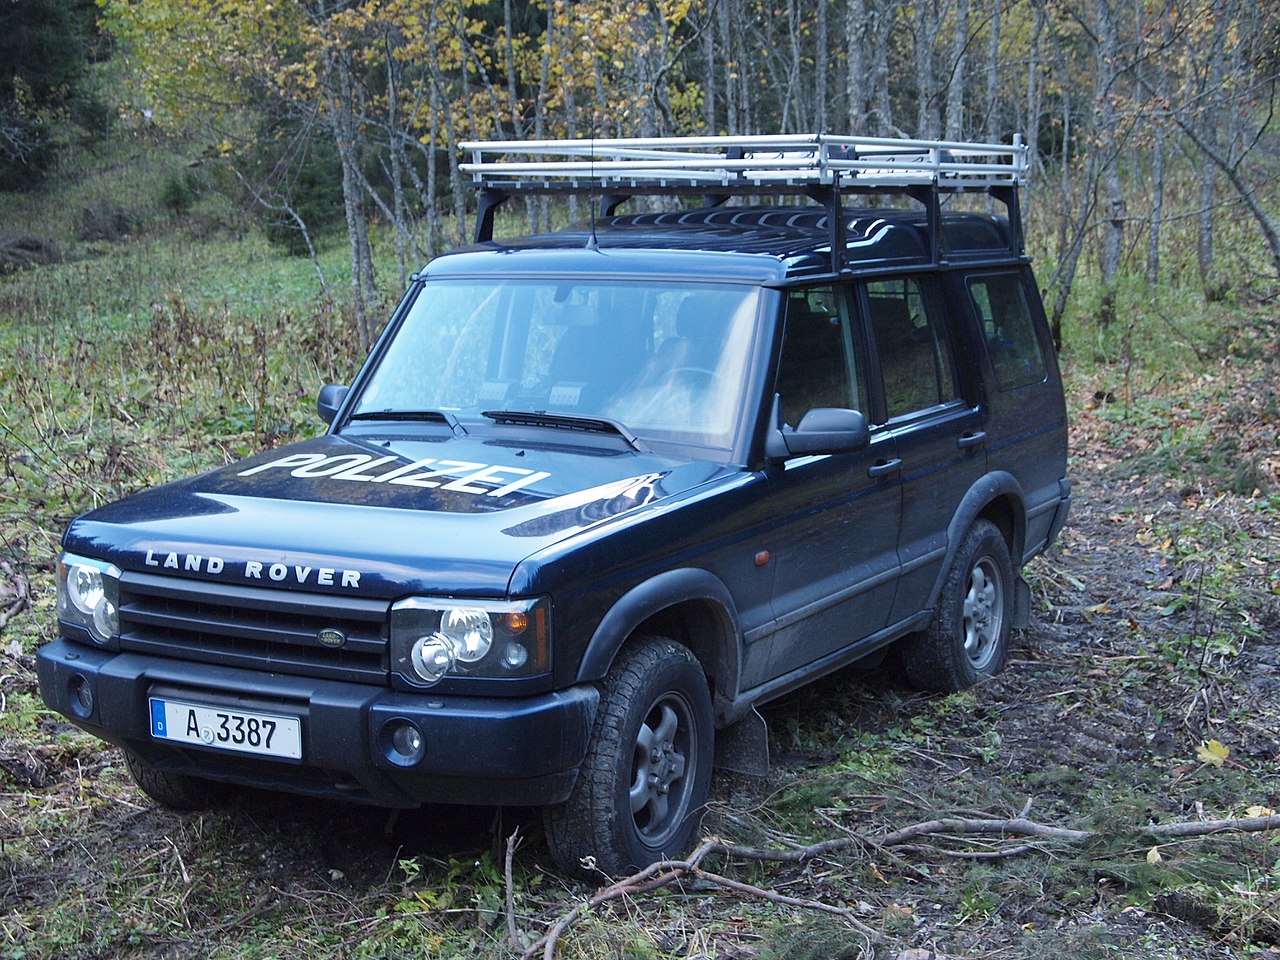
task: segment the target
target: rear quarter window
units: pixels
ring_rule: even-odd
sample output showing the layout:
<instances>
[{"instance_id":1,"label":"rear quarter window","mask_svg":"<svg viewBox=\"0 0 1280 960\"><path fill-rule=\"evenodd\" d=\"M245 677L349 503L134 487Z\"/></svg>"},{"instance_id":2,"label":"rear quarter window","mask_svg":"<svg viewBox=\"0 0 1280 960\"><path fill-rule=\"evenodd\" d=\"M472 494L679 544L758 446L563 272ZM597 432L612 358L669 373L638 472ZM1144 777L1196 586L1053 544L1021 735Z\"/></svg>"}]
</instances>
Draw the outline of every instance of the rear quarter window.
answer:
<instances>
[{"instance_id":1,"label":"rear quarter window","mask_svg":"<svg viewBox=\"0 0 1280 960\"><path fill-rule=\"evenodd\" d=\"M1036 333L1021 276L1011 273L968 278L968 290L994 370L998 389L1007 390L1045 380L1046 368L1042 348Z\"/></svg>"}]
</instances>

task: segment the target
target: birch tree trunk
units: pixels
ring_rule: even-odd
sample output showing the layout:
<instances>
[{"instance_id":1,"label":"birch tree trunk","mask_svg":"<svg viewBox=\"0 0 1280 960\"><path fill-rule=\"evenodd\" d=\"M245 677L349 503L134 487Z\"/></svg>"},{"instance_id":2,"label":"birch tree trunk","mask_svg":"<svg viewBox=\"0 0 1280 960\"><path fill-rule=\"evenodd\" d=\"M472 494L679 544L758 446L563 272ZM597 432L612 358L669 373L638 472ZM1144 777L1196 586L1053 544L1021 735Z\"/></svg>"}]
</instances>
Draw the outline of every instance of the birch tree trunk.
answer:
<instances>
[{"instance_id":1,"label":"birch tree trunk","mask_svg":"<svg viewBox=\"0 0 1280 960\"><path fill-rule=\"evenodd\" d=\"M453 149L460 139L456 136L451 103L447 100L448 82L434 59L429 65L432 81L433 117L439 117L443 122L444 133L443 142L446 146L446 157L450 158L448 165L448 173L454 208L454 227L452 239L455 245L463 245L466 241L466 191L461 179L456 162L452 162Z\"/></svg>"},{"instance_id":2,"label":"birch tree trunk","mask_svg":"<svg viewBox=\"0 0 1280 960\"><path fill-rule=\"evenodd\" d=\"M503 0L503 14L504 36L503 52L506 81L505 93L512 126L512 139L525 139L527 131L521 112L518 82L516 72L514 42L514 29L511 0ZM525 196L525 204L530 233L537 233L539 221L538 206L533 197Z\"/></svg>"},{"instance_id":3,"label":"birch tree trunk","mask_svg":"<svg viewBox=\"0 0 1280 960\"><path fill-rule=\"evenodd\" d=\"M782 128L783 132L795 132L801 130L805 125L797 109L797 98L800 88L801 66L800 29L800 15L797 0L787 0L787 18L790 55L787 65L786 77L784 85L784 96L781 113Z\"/></svg>"},{"instance_id":4,"label":"birch tree trunk","mask_svg":"<svg viewBox=\"0 0 1280 960\"><path fill-rule=\"evenodd\" d=\"M816 101L813 117L817 132L828 132L828 102L829 90L828 65L831 54L829 36L828 13L829 0L817 0L816 50L814 57L814 71L816 75Z\"/></svg>"},{"instance_id":5,"label":"birch tree trunk","mask_svg":"<svg viewBox=\"0 0 1280 960\"><path fill-rule=\"evenodd\" d=\"M546 123L547 101L550 94L550 59L551 45L554 34L554 18L549 8L539 66L539 86L535 103L534 126L534 139L546 139ZM550 197L543 196L539 199L533 232L539 232L539 220L545 229L551 229L550 206Z\"/></svg>"},{"instance_id":6,"label":"birch tree trunk","mask_svg":"<svg viewBox=\"0 0 1280 960\"><path fill-rule=\"evenodd\" d=\"M703 122L703 134L712 135L718 133L718 82L716 52L718 8L723 0L711 0L702 10L698 27L698 39L703 69L702 75L698 78L703 94L702 104Z\"/></svg>"},{"instance_id":7,"label":"birch tree trunk","mask_svg":"<svg viewBox=\"0 0 1280 960\"><path fill-rule=\"evenodd\" d=\"M881 4L879 0L872 0L874 11L873 73L874 81L873 108L874 128L876 136L889 136L897 132L892 113L889 91L890 82L888 60L889 34L900 6L896 3Z\"/></svg>"},{"instance_id":8,"label":"birch tree trunk","mask_svg":"<svg viewBox=\"0 0 1280 960\"><path fill-rule=\"evenodd\" d=\"M1166 133L1167 115L1171 89L1171 77L1168 67L1166 50L1171 42L1173 29L1171 21L1166 17L1164 21L1159 51L1154 61L1158 77L1156 87L1152 157L1152 202L1148 226L1148 239L1146 263L1146 278L1148 283L1153 286L1159 283L1160 269L1160 248L1165 186Z\"/></svg>"},{"instance_id":9,"label":"birch tree trunk","mask_svg":"<svg viewBox=\"0 0 1280 960\"><path fill-rule=\"evenodd\" d=\"M1029 177L1033 174L1037 165L1035 161L1039 154L1041 97L1040 72L1040 46L1045 23L1045 16L1043 4L1036 0L1034 26L1028 58L1027 92L1026 97L1026 113L1023 127L1030 149L1031 164L1028 173Z\"/></svg>"},{"instance_id":10,"label":"birch tree trunk","mask_svg":"<svg viewBox=\"0 0 1280 960\"><path fill-rule=\"evenodd\" d=\"M1096 0L1097 43L1094 117L1095 149L1100 155L1101 182L1104 194L1104 209L1103 240L1100 255L1100 269L1104 290L1099 318L1104 327L1114 319L1115 284L1120 265L1126 212L1124 195L1118 171L1117 119L1113 99L1117 70L1118 45L1112 0Z\"/></svg>"},{"instance_id":11,"label":"birch tree trunk","mask_svg":"<svg viewBox=\"0 0 1280 960\"><path fill-rule=\"evenodd\" d=\"M1063 147L1059 160L1059 205L1056 249L1058 265L1050 284L1056 291L1050 318L1051 335L1056 349L1062 350L1062 325L1069 299L1088 221L1092 213L1094 165L1097 151L1089 150L1084 159L1084 184L1079 191L1080 215L1076 216L1072 189L1071 160L1068 147L1074 135L1073 99L1070 88L1064 88L1061 105ZM1053 50L1052 64L1049 69L1063 76L1067 69L1067 60L1056 32L1050 33Z\"/></svg>"},{"instance_id":12,"label":"birch tree trunk","mask_svg":"<svg viewBox=\"0 0 1280 960\"><path fill-rule=\"evenodd\" d=\"M1001 125L999 80L999 49L1002 0L993 0L989 34L986 80L986 95L984 128L986 141L990 143L999 142L1002 134ZM1029 60L1034 65L1035 57L1033 40Z\"/></svg>"},{"instance_id":13,"label":"birch tree trunk","mask_svg":"<svg viewBox=\"0 0 1280 960\"><path fill-rule=\"evenodd\" d=\"M1208 52L1209 70L1204 108L1201 112L1202 121L1200 138L1204 144L1203 156L1197 172L1199 184L1199 207L1197 227L1197 262L1199 278L1203 289L1207 292L1214 288L1214 209L1216 202L1217 168L1210 156L1220 155L1221 119L1223 102L1222 89L1225 67L1224 43L1228 19L1223 3L1219 0L1211 5L1214 16L1214 27Z\"/></svg>"},{"instance_id":14,"label":"birch tree trunk","mask_svg":"<svg viewBox=\"0 0 1280 960\"><path fill-rule=\"evenodd\" d=\"M867 100L872 87L866 50L868 31L866 0L846 0L845 19L846 63L847 67L846 88L849 134L859 135L868 133Z\"/></svg>"},{"instance_id":15,"label":"birch tree trunk","mask_svg":"<svg viewBox=\"0 0 1280 960\"><path fill-rule=\"evenodd\" d=\"M1232 163L1211 148L1210 144L1202 140L1194 125L1180 118L1174 111L1170 118L1197 148L1208 162L1224 175L1257 224L1267 244L1276 278L1280 280L1280 224L1273 220L1258 198L1254 187L1244 179L1240 172L1240 162Z\"/></svg>"},{"instance_id":16,"label":"birch tree trunk","mask_svg":"<svg viewBox=\"0 0 1280 960\"><path fill-rule=\"evenodd\" d=\"M964 136L964 118L966 66L969 24L969 0L956 0L955 19L950 52L951 70L947 90L945 138L949 140L961 140Z\"/></svg>"},{"instance_id":17,"label":"birch tree trunk","mask_svg":"<svg viewBox=\"0 0 1280 960\"><path fill-rule=\"evenodd\" d=\"M737 52L732 41L732 32L730 28L730 7L739 5L742 0L719 0L717 7L717 23L722 53L726 107L726 127L729 135L740 134L739 113Z\"/></svg>"},{"instance_id":18,"label":"birch tree trunk","mask_svg":"<svg viewBox=\"0 0 1280 960\"><path fill-rule=\"evenodd\" d=\"M438 118L440 114L440 92L435 82L430 82L428 126L428 138L425 151L426 155L427 177L426 183L427 231L426 256L429 260L434 257L438 251L437 246L440 230L438 219L438 207L437 144L439 139Z\"/></svg>"},{"instance_id":19,"label":"birch tree trunk","mask_svg":"<svg viewBox=\"0 0 1280 960\"><path fill-rule=\"evenodd\" d=\"M935 0L913 0L915 13L915 27L914 50L918 91L916 136L928 139L938 139L940 132L940 116L936 98L934 59L934 41L937 31L937 12Z\"/></svg>"},{"instance_id":20,"label":"birch tree trunk","mask_svg":"<svg viewBox=\"0 0 1280 960\"><path fill-rule=\"evenodd\" d=\"M387 112L388 145L392 194L393 222L399 286L402 290L407 284L407 250L406 237L410 235L404 192L404 144L401 136L399 110L399 74L401 66L393 57L390 39L385 42L388 105Z\"/></svg>"},{"instance_id":21,"label":"birch tree trunk","mask_svg":"<svg viewBox=\"0 0 1280 960\"><path fill-rule=\"evenodd\" d=\"M354 102L355 89L348 65L340 52L331 56L330 82L327 90L330 126L341 164L344 210L347 225L351 262L352 306L362 347L368 350L374 339L372 312L376 304L376 293L364 200L364 189L359 170L359 154Z\"/></svg>"}]
</instances>

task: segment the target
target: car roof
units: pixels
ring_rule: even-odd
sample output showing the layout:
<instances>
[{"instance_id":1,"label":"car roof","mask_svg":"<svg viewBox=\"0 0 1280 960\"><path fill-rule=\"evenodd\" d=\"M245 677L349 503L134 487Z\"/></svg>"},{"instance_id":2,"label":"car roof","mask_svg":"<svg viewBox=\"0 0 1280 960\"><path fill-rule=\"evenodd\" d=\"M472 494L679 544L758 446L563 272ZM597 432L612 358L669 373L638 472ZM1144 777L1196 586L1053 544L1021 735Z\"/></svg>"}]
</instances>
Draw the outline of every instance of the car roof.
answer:
<instances>
[{"instance_id":1,"label":"car roof","mask_svg":"<svg viewBox=\"0 0 1280 960\"><path fill-rule=\"evenodd\" d=\"M826 208L819 206L717 206L690 210L598 217L593 230L589 223L547 233L482 243L436 260L428 271L431 275L476 271L510 273L554 269L594 272L611 269L699 276L707 279L777 281L831 272L831 232ZM927 215L923 209L844 207L846 266L854 271L892 266L928 265L933 263ZM1016 262L1021 259L1012 251L1007 219L975 213L947 213L942 216L942 249L953 259ZM629 254L606 265L597 260L565 256L577 252ZM515 260L464 256L482 251L523 255Z\"/></svg>"}]
</instances>

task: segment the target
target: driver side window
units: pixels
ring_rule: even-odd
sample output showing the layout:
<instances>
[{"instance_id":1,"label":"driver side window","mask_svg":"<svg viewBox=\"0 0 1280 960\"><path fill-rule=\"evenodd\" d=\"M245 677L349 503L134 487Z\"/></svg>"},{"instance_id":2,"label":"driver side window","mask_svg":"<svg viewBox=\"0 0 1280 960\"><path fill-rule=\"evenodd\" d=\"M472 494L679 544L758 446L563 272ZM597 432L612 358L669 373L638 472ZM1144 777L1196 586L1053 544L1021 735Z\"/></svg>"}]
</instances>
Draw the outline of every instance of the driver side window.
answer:
<instances>
[{"instance_id":1,"label":"driver side window","mask_svg":"<svg viewBox=\"0 0 1280 960\"><path fill-rule=\"evenodd\" d=\"M808 410L818 407L849 408L866 411L866 396L864 380L860 373L857 345L850 319L849 302L845 289L830 286L792 290L787 296L784 335L776 386L784 422L795 428Z\"/></svg>"}]
</instances>

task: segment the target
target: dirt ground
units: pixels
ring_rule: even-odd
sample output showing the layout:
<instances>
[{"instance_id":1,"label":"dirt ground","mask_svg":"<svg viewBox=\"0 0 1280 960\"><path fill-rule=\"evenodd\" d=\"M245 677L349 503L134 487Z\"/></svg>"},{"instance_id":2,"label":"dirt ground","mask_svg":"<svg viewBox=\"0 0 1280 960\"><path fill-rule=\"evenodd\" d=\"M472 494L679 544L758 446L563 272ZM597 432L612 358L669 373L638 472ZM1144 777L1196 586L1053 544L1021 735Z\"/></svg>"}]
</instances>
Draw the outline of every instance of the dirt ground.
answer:
<instances>
[{"instance_id":1,"label":"dirt ground","mask_svg":"<svg viewBox=\"0 0 1280 960\"><path fill-rule=\"evenodd\" d=\"M1060 544L1028 571L1037 610L1031 628L1017 633L1007 671L971 693L946 699L916 694L899 684L889 669L842 673L767 707L775 768L766 783L719 776L707 830L743 842L778 844L889 829L940 815L1014 817L1113 833L1123 839L1075 848L1052 845L1005 857L1010 841L981 848L939 841L905 851L854 850L841 857L767 871L739 863L738 878L790 894L851 908L879 935L870 945L847 925L808 911L779 908L701 885L604 911L605 922L565 941L561 956L840 957L1023 956L1280 957L1280 877L1273 837L1248 836L1164 845L1157 863L1131 835L1134 824L1243 815L1247 807L1280 808L1280 601L1254 562L1280 562L1274 514L1257 513L1241 498L1214 500L1200 491L1076 466L1074 516ZM500 872L469 871L484 859L501 864L501 839L518 826L528 839L518 853L518 924L534 936L590 891L541 871L548 859L533 811L430 809L390 818L383 812L253 793L204 814L185 817L156 808L129 784L120 758L46 717L33 747L10 739L0 745L3 841L0 845L0 956L118 957L404 955L380 932L406 901L423 904L451 889L439 938L417 955L501 955L493 929ZM1205 511L1243 538L1242 590L1212 604L1201 572L1171 540L1202 534ZM1260 879L1243 902L1256 906L1251 916L1224 910L1213 884L1241 884L1231 867L1247 861ZM0 687L9 698L34 687L31 656L7 652ZM649 946L638 953L615 940L629 924ZM1196 751L1212 740L1230 751L1219 766Z\"/></svg>"},{"instance_id":2,"label":"dirt ground","mask_svg":"<svg viewBox=\"0 0 1280 960\"><path fill-rule=\"evenodd\" d=\"M939 816L1028 817L1043 824L1099 830L1131 841L982 862L947 860L960 846L913 851L878 891L877 916L885 900L906 902L915 930L892 932L890 949L926 948L942 955L1245 957L1280 956L1280 898L1274 838L1233 838L1206 854L1205 844L1164 847L1158 864L1147 863L1150 841L1136 843L1132 826L1269 812L1280 807L1280 602L1273 588L1254 581L1225 603L1211 602L1193 564L1176 563L1159 529L1197 528L1200 510L1237 511L1227 526L1238 531L1254 560L1280 561L1280 542L1275 517L1257 517L1230 499L1206 500L1200 491L1076 468L1073 518L1059 545L1029 569L1038 608L1030 628L1018 634L1006 672L974 691L971 709L926 724L931 700L895 686L892 674L871 675L855 698L862 712L848 721L870 731L922 725L930 733L909 750L903 778L880 798L870 789L862 807L841 817L842 825L871 834ZM1271 881L1254 894L1247 937L1239 918L1208 893L1225 863L1253 860ZM824 691L815 689L771 708L773 720L786 711L812 715ZM1203 760L1199 748L1215 741L1230 752L1221 766ZM801 752L783 757L790 772L812 759Z\"/></svg>"}]
</instances>

